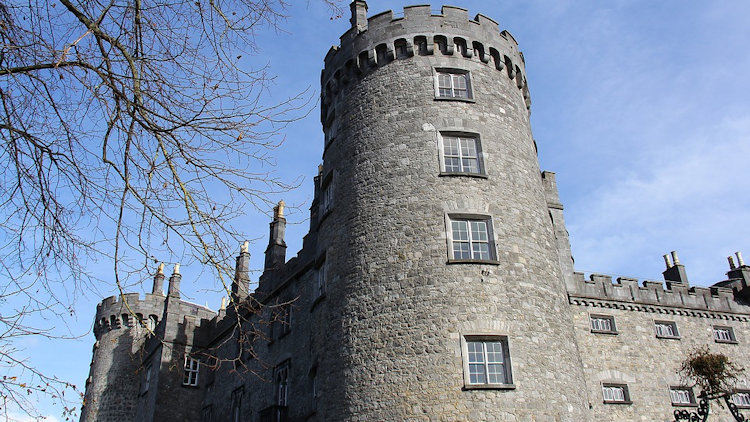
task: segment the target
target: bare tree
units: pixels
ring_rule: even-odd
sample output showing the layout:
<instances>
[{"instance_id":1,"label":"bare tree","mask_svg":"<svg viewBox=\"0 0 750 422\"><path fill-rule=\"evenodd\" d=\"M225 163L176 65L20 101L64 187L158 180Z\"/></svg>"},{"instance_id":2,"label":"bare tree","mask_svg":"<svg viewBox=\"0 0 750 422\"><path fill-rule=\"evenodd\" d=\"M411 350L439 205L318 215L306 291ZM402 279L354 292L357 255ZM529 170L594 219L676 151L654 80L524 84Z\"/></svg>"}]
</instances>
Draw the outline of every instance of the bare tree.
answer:
<instances>
[{"instance_id":1,"label":"bare tree","mask_svg":"<svg viewBox=\"0 0 750 422\"><path fill-rule=\"evenodd\" d=\"M0 299L4 310L0 317L0 369L19 373L0 379L4 410L11 402L30 413L35 409L21 398L36 391L57 396L70 385L37 371L19 355L13 340L25 335L61 335L48 327L36 326L33 316L44 312L60 318L74 311L72 298L94 286L95 275L86 272L86 266L97 259L114 262L112 277L120 291L147 278L146 269L154 260L194 260L210 266L227 291L232 275L231 255L242 236L231 224L247 204L268 211L274 195L291 187L271 174L271 152L280 143L280 128L309 109L306 93L271 105L265 100L270 79L263 60L259 60L254 36L262 29L277 28L284 18L284 0L206 0L169 2L157 0L62 0L55 2L0 2L0 233Z\"/></svg>"}]
</instances>

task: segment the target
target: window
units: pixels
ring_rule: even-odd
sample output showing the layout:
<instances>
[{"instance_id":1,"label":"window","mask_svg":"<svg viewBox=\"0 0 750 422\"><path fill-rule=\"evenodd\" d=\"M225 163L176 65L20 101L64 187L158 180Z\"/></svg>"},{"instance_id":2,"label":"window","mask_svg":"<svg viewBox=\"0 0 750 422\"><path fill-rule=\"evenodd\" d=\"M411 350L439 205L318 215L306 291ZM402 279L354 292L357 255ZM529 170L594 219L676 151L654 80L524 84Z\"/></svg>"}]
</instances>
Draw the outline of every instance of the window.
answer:
<instances>
[{"instance_id":1,"label":"window","mask_svg":"<svg viewBox=\"0 0 750 422\"><path fill-rule=\"evenodd\" d=\"M331 174L324 183L321 190L320 205L320 217L327 215L331 210L333 206L333 180Z\"/></svg>"},{"instance_id":2,"label":"window","mask_svg":"<svg viewBox=\"0 0 750 422\"><path fill-rule=\"evenodd\" d=\"M602 384L602 390L604 403L611 404L615 404L619 403L624 404L631 404L627 385L623 384Z\"/></svg>"},{"instance_id":3,"label":"window","mask_svg":"<svg viewBox=\"0 0 750 422\"><path fill-rule=\"evenodd\" d=\"M481 153L480 144L478 138L474 136L462 135L441 135L442 140L443 170L446 173L473 174L482 174L484 171L481 160Z\"/></svg>"},{"instance_id":4,"label":"window","mask_svg":"<svg viewBox=\"0 0 750 422\"><path fill-rule=\"evenodd\" d=\"M615 334L617 333L615 324L614 317L606 315L590 315L591 325L591 332L596 333L602 333Z\"/></svg>"},{"instance_id":5,"label":"window","mask_svg":"<svg viewBox=\"0 0 750 422\"><path fill-rule=\"evenodd\" d=\"M670 387L670 393L671 401L673 406L688 406L695 405L696 403L691 387Z\"/></svg>"},{"instance_id":6,"label":"window","mask_svg":"<svg viewBox=\"0 0 750 422\"><path fill-rule=\"evenodd\" d=\"M464 366L465 387L470 389L475 388L512 388L512 380L508 345L507 338L502 336L466 336L464 340Z\"/></svg>"},{"instance_id":7,"label":"window","mask_svg":"<svg viewBox=\"0 0 750 422\"><path fill-rule=\"evenodd\" d=\"M483 217L475 218L449 217L450 226L449 237L451 258L453 260L488 261L495 260L494 244L492 240L491 221L488 217Z\"/></svg>"},{"instance_id":8,"label":"window","mask_svg":"<svg viewBox=\"0 0 750 422\"><path fill-rule=\"evenodd\" d=\"M676 323L672 321L655 321L655 330L657 338L666 338L677 339L679 338L679 334Z\"/></svg>"},{"instance_id":9,"label":"window","mask_svg":"<svg viewBox=\"0 0 750 422\"><path fill-rule=\"evenodd\" d=\"M750 390L740 390L733 394L731 399L734 404L739 408L750 408Z\"/></svg>"},{"instance_id":10,"label":"window","mask_svg":"<svg viewBox=\"0 0 750 422\"><path fill-rule=\"evenodd\" d=\"M472 99L473 97L471 89L470 76L469 72L461 70L437 69L437 98L458 99Z\"/></svg>"},{"instance_id":11,"label":"window","mask_svg":"<svg viewBox=\"0 0 750 422\"><path fill-rule=\"evenodd\" d=\"M735 343L737 342L732 328L723 326L713 326L713 335L715 342L720 343Z\"/></svg>"},{"instance_id":12,"label":"window","mask_svg":"<svg viewBox=\"0 0 750 422\"><path fill-rule=\"evenodd\" d=\"M198 386L199 364L199 360L189 356L185 354L183 385L186 386Z\"/></svg>"},{"instance_id":13,"label":"window","mask_svg":"<svg viewBox=\"0 0 750 422\"><path fill-rule=\"evenodd\" d=\"M232 392L231 397L231 422L242 422L242 412L241 414L242 401L244 393L244 387L239 387Z\"/></svg>"},{"instance_id":14,"label":"window","mask_svg":"<svg viewBox=\"0 0 750 422\"><path fill-rule=\"evenodd\" d=\"M212 422L213 413L212 410L212 406L210 405L206 405L208 406L203 407L201 413L201 422Z\"/></svg>"},{"instance_id":15,"label":"window","mask_svg":"<svg viewBox=\"0 0 750 422\"><path fill-rule=\"evenodd\" d=\"M320 266L317 271L316 280L315 290L316 298L319 298L325 295L326 285L326 272L327 268L324 260Z\"/></svg>"},{"instance_id":16,"label":"window","mask_svg":"<svg viewBox=\"0 0 750 422\"><path fill-rule=\"evenodd\" d=\"M286 407L288 402L289 383L289 365L288 361L276 368L274 379L275 383L275 389L276 405L282 407Z\"/></svg>"},{"instance_id":17,"label":"window","mask_svg":"<svg viewBox=\"0 0 750 422\"><path fill-rule=\"evenodd\" d=\"M152 367L151 363L148 363L145 368L141 387L141 394L146 394L148 391L150 387L151 378L152 372Z\"/></svg>"}]
</instances>

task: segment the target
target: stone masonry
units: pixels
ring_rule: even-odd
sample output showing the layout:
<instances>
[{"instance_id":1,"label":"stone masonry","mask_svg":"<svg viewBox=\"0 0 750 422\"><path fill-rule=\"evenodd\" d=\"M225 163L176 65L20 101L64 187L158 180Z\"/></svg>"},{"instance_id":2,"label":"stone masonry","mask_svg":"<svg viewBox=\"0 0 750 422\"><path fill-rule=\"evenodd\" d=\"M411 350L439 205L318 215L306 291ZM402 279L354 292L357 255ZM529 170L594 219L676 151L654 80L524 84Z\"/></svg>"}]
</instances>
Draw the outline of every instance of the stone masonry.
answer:
<instances>
[{"instance_id":1,"label":"stone masonry","mask_svg":"<svg viewBox=\"0 0 750 422\"><path fill-rule=\"evenodd\" d=\"M167 296L162 295L163 271L156 273L152 295L104 299L97 309L96 338L82 421L573 421L671 421L675 410L694 410L697 391L689 391L675 372L688 353L705 344L743 365L750 361L750 269L738 254L725 279L709 288L691 287L676 253L667 256L663 283L575 273L554 173L540 171L529 121L530 99L523 57L514 38L485 15L470 20L465 9L445 5L438 13L427 6L408 6L399 17L388 11L369 17L365 1L351 2L351 27L327 54L321 77L321 120L326 141L310 213L310 229L297 256L286 260L284 203L275 208L263 272L254 291L250 290L248 245L242 246L229 302L216 313L179 299L179 267L170 278ZM713 406L714 420L733 421L730 411ZM686 391L692 402L675 403L674 391ZM746 379L739 393L750 388Z\"/></svg>"}]
</instances>

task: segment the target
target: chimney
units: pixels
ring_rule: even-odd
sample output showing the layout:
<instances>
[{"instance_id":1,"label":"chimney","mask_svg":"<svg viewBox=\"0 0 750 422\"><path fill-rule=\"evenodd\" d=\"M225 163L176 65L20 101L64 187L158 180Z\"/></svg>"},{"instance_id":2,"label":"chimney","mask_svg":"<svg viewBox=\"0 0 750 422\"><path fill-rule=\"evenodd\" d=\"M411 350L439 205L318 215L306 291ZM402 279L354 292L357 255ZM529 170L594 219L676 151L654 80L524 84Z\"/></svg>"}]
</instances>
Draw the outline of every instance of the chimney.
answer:
<instances>
[{"instance_id":1,"label":"chimney","mask_svg":"<svg viewBox=\"0 0 750 422\"><path fill-rule=\"evenodd\" d=\"M367 15L368 7L366 1L362 0L355 0L350 4L351 12L351 17L350 21L352 26L352 28L356 28L358 32L362 32L368 28Z\"/></svg>"},{"instance_id":2,"label":"chimney","mask_svg":"<svg viewBox=\"0 0 750 422\"><path fill-rule=\"evenodd\" d=\"M180 264L176 263L174 266L173 273L170 277L169 280L168 292L167 296L173 298L180 298L180 294L179 287L181 279L181 276L179 272L180 268Z\"/></svg>"},{"instance_id":3,"label":"chimney","mask_svg":"<svg viewBox=\"0 0 750 422\"><path fill-rule=\"evenodd\" d=\"M245 241L241 246L241 250L239 255L236 259L236 268L235 277L232 286L232 301L238 303L245 299L249 293L249 269L250 265L249 242Z\"/></svg>"},{"instance_id":4,"label":"chimney","mask_svg":"<svg viewBox=\"0 0 750 422\"><path fill-rule=\"evenodd\" d=\"M735 266L732 257L727 257L730 264L730 269L727 273L727 278L732 282L726 287L732 287L735 293L735 295L743 299L748 303L750 303L750 266L745 265L741 252L736 252L735 255L737 259L737 266Z\"/></svg>"},{"instance_id":5,"label":"chimney","mask_svg":"<svg viewBox=\"0 0 750 422\"><path fill-rule=\"evenodd\" d=\"M284 265L285 261L286 245L284 240L286 221L284 217L284 208L285 204L282 199L274 209L274 216L273 220L270 224L270 234L269 243L265 253L265 261L264 272L279 269Z\"/></svg>"},{"instance_id":6,"label":"chimney","mask_svg":"<svg viewBox=\"0 0 750 422\"><path fill-rule=\"evenodd\" d=\"M157 295L164 296L163 289L163 284L165 277L163 270L164 270L164 263L160 263L158 267L157 273L154 277L152 290L152 294Z\"/></svg>"},{"instance_id":7,"label":"chimney","mask_svg":"<svg viewBox=\"0 0 750 422\"><path fill-rule=\"evenodd\" d=\"M686 285L689 285L688 280L684 266L680 262L676 251L672 251L671 254L664 255L664 257L667 268L663 273L664 280L670 283L678 283Z\"/></svg>"}]
</instances>

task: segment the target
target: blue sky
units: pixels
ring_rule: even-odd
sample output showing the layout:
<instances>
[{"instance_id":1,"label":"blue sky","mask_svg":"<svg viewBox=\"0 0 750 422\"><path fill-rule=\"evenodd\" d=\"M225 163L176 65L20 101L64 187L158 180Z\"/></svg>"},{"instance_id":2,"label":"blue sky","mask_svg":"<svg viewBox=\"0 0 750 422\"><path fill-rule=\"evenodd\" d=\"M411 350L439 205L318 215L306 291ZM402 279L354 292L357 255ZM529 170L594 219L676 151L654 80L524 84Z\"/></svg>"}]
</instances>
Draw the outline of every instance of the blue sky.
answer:
<instances>
[{"instance_id":1,"label":"blue sky","mask_svg":"<svg viewBox=\"0 0 750 422\"><path fill-rule=\"evenodd\" d=\"M727 269L726 256L744 250L750 263L750 197L746 192L750 174L750 24L750 1L703 2L678 0L651 1L456 1L448 3L467 8L471 17L482 12L514 35L525 55L532 100L532 129L539 148L541 169L556 172L577 270L660 281L664 266L661 255L677 249L692 284L708 285L723 278ZM268 90L270 98L280 100L306 90L317 100L320 72L325 54L349 25L347 4L342 18L333 19L330 11L316 0L292 4L282 31L259 34L260 55L247 59L247 66L269 65L276 78ZM300 189L283 196L287 203L301 207L291 211L287 233L288 259L300 248L312 193L312 180L321 159L323 138L317 108L284 130L286 143L276 151L277 173L290 180L302 177ZM24 346L38 365L82 387L88 371L94 337L90 332L79 340L57 341L29 338ZM219 302L218 286L197 268L183 266L183 297L217 309ZM251 247L254 267L261 268L269 219L248 209L246 238L255 240ZM98 296L90 294L81 298L71 324L74 332L83 333L90 329ZM370 15L389 9L397 10L414 2L369 1ZM46 402L39 406L52 416L60 414ZM101 292L115 294L104 285Z\"/></svg>"}]
</instances>

